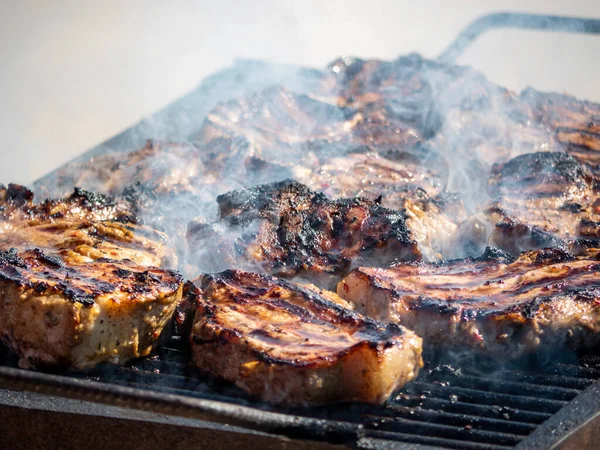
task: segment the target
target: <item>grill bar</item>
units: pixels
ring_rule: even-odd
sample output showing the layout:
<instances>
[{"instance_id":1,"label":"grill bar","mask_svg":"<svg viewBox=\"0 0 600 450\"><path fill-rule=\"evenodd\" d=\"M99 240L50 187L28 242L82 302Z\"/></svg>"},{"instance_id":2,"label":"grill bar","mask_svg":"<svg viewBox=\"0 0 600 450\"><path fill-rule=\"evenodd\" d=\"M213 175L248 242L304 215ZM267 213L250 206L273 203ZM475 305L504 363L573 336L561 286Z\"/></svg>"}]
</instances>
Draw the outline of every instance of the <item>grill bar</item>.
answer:
<instances>
[{"instance_id":1,"label":"grill bar","mask_svg":"<svg viewBox=\"0 0 600 450\"><path fill-rule=\"evenodd\" d=\"M413 420L432 423L437 423L461 427L469 427L512 434L517 434L525 436L535 429L536 423L521 422L503 419L489 418L464 413L460 414L445 411L441 412L437 410L409 407L395 405L389 408L389 415L384 417L407 418ZM378 416L373 416L373 420L377 420Z\"/></svg>"},{"instance_id":2,"label":"grill bar","mask_svg":"<svg viewBox=\"0 0 600 450\"><path fill-rule=\"evenodd\" d=\"M522 396L523 395L532 396L551 399L568 401L575 397L579 392L577 389L547 385L532 384L524 381L505 381L501 379L496 380L488 378L472 376L467 376L459 377L448 375L450 376L439 376L435 377L435 381L447 382L452 386L476 389L479 390L485 390L491 387L494 391L498 393Z\"/></svg>"},{"instance_id":3,"label":"grill bar","mask_svg":"<svg viewBox=\"0 0 600 450\"><path fill-rule=\"evenodd\" d=\"M480 405L434 398L428 398L424 396L403 394L396 399L396 402L412 407L417 407L443 411L451 413L462 414L482 417L499 418L534 424L539 424L551 417L551 413L524 411L518 410L504 406L496 405Z\"/></svg>"},{"instance_id":4,"label":"grill bar","mask_svg":"<svg viewBox=\"0 0 600 450\"><path fill-rule=\"evenodd\" d=\"M462 388L452 386L449 390L447 386L445 386L417 381L408 387L408 392L415 393L418 391L440 398L448 398L462 401L468 403L480 404L503 405L509 407L531 411L557 412L567 401L553 400L526 395L519 396L481 390Z\"/></svg>"},{"instance_id":5,"label":"grill bar","mask_svg":"<svg viewBox=\"0 0 600 450\"><path fill-rule=\"evenodd\" d=\"M501 450L513 448L513 445L482 444L482 443L459 440L438 438L438 437L423 436L412 434L398 433L394 433L383 431L370 431L365 433L365 436L374 438L383 439L390 441L399 441L418 444L422 444L434 446L441 448L473 450Z\"/></svg>"},{"instance_id":6,"label":"grill bar","mask_svg":"<svg viewBox=\"0 0 600 450\"><path fill-rule=\"evenodd\" d=\"M304 422L304 426L268 423L254 424L257 430L269 430L295 438L326 439L331 442L356 444L363 437L446 448L493 449L512 448L529 435L542 423L594 382L594 377L600 375L600 359L587 358L584 365L560 363L543 368L542 372L532 372L526 369L498 368L475 360L465 363L457 370L441 362L408 385L385 406L350 404L341 408L335 405L318 408L281 409L254 402L233 385L199 375L189 366L185 343L175 334L159 351L156 356L129 366L106 366L84 373L68 373L72 379L96 381L110 389L116 386L140 392L149 392L200 401L253 408L259 415L274 411L284 417L295 417ZM307 423L313 424L313 429L307 429ZM11 355L5 352L6 359Z\"/></svg>"}]
</instances>

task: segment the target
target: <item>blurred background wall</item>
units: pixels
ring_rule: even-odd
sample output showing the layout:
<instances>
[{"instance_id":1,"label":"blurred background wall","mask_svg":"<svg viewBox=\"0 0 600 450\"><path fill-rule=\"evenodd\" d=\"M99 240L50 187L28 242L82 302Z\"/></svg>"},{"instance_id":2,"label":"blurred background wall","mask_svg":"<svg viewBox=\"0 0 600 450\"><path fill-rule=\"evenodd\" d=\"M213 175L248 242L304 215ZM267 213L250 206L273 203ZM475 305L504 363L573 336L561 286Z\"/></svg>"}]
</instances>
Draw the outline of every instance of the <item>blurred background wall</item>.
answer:
<instances>
[{"instance_id":1,"label":"blurred background wall","mask_svg":"<svg viewBox=\"0 0 600 450\"><path fill-rule=\"evenodd\" d=\"M2 139L0 183L17 182L27 184L58 166L135 123L194 88L203 77L229 64L238 57L322 67L339 55L388 58L415 51L429 57L436 57L464 27L479 15L499 10L549 13L600 18L600 0L559 1L529 0L493 1L489 0L455 1L431 0L412 1L386 0L356 1L265 0L244 2L238 0L198 1L179 0L113 1L64 0L59 2L40 0L10 1L0 0L0 53L2 60L0 75L0 135ZM579 97L600 101L600 37L520 31L495 31L485 35L460 58L460 63L473 65L494 81L518 90L530 85L539 89L571 93Z\"/></svg>"}]
</instances>

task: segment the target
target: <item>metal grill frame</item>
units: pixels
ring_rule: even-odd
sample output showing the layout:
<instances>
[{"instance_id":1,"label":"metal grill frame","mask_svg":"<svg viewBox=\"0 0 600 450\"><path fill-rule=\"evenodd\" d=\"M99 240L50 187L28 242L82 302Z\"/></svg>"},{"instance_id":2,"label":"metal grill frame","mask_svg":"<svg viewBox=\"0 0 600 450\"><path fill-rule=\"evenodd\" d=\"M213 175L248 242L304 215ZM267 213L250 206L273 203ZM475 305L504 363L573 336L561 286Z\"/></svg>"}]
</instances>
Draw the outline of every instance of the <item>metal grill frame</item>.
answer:
<instances>
[{"instance_id":1,"label":"metal grill frame","mask_svg":"<svg viewBox=\"0 0 600 450\"><path fill-rule=\"evenodd\" d=\"M11 390L39 393L162 414L239 427L249 433L263 432L273 436L286 436L297 440L313 439L318 441L364 448L409 448L430 449L437 448L433 439L431 445L420 445L388 440L384 431L371 437L365 434L362 428L352 423L311 418L259 409L250 406L87 380L65 376L29 371L0 365L0 387ZM247 95L256 90L285 81L286 86L300 93L309 91L317 79L313 70L253 61L237 61L233 66L205 79L198 88L152 116L82 155L76 160L82 160L111 151L125 151L141 146L149 138L182 141L196 131L195 127L217 103L235 97ZM576 432L591 427L600 428L600 381L593 383L547 420L535 428L532 433L518 444L516 448L539 449L557 446L572 439ZM471 24L438 58L444 62L453 62L472 41L488 29L505 27L590 33L600 33L600 20L510 13L498 13L482 17ZM51 173L40 181L49 181L56 173Z\"/></svg>"}]
</instances>

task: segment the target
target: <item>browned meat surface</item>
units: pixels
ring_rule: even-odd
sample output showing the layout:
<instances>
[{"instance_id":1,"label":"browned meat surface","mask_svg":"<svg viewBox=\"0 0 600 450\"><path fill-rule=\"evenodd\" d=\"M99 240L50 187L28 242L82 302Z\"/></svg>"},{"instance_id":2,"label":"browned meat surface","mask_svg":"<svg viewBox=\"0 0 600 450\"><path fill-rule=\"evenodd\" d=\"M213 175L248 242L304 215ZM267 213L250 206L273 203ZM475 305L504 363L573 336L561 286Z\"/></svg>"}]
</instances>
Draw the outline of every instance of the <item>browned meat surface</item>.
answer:
<instances>
[{"instance_id":1,"label":"browned meat surface","mask_svg":"<svg viewBox=\"0 0 600 450\"><path fill-rule=\"evenodd\" d=\"M552 93L542 93L530 88L523 92L521 96L524 101L532 105L539 121L553 132L556 139L569 154L581 162L596 166L600 166L600 104L579 100L570 96Z\"/></svg>"},{"instance_id":2,"label":"browned meat surface","mask_svg":"<svg viewBox=\"0 0 600 450\"><path fill-rule=\"evenodd\" d=\"M195 138L201 147L208 145L216 139L229 140L242 138L252 144L255 157L289 168L291 175L304 182L316 177L315 184L327 184L327 169L322 170L322 166L334 166L341 162L349 176L353 176L354 159L365 153L378 153L384 156L392 152L402 153L418 147L424 139L411 118L394 112L380 102L356 107L348 107L343 104L347 100L342 97L322 97L297 94L282 88L272 88L258 93L251 97L238 99L221 104L209 114L202 128ZM432 169L430 178L423 182L413 170L418 163L414 160L406 162L397 161L394 170L402 174L402 184L408 183L440 187L442 175L437 167ZM384 166L395 164L381 160ZM354 189L352 195L358 195L358 189ZM438 154L437 160L443 160Z\"/></svg>"},{"instance_id":3,"label":"browned meat surface","mask_svg":"<svg viewBox=\"0 0 600 450\"><path fill-rule=\"evenodd\" d=\"M176 273L151 267L142 267L128 260L118 261L102 259L80 264L66 264L61 258L47 254L38 249L19 252L14 250L0 252L0 329L4 342L18 354L21 367L52 368L87 368L102 362L123 363L131 359L148 355L181 298L181 278Z\"/></svg>"},{"instance_id":4,"label":"browned meat surface","mask_svg":"<svg viewBox=\"0 0 600 450\"><path fill-rule=\"evenodd\" d=\"M406 217L403 213L384 208L376 202L360 198L331 200L294 181L286 181L233 191L218 198L220 217L216 224L192 223L188 229L189 259L205 273L231 268L254 268L259 271L286 276L302 276L326 286L338 277L343 276L352 265L372 263L385 264L395 260L415 260L422 256L406 224Z\"/></svg>"},{"instance_id":5,"label":"browned meat surface","mask_svg":"<svg viewBox=\"0 0 600 450\"><path fill-rule=\"evenodd\" d=\"M472 170L476 171L488 168L495 162L533 151L550 151L558 149L553 136L538 120L531 106L513 93L490 82L480 73L468 67L447 65L412 54L393 61L366 60L347 58L335 61L328 67L338 81L330 89L330 95L338 94L344 107L360 109L369 105L377 110L385 110L388 114L414 127L414 134L420 138L432 139L432 143L456 165L456 157L467 157L476 163ZM386 127L386 134L390 136L392 128ZM449 185L447 189L452 190L458 186Z\"/></svg>"},{"instance_id":6,"label":"browned meat surface","mask_svg":"<svg viewBox=\"0 0 600 450\"><path fill-rule=\"evenodd\" d=\"M127 210L126 206L109 197L78 189L68 198L57 200L48 200L38 204L33 204L33 194L25 188L9 184L9 188L0 188L0 250L15 248L19 251L34 248L39 248L51 254L58 254L72 262L87 262L102 258L118 260L129 259L141 265L171 267L176 265L177 258L169 247L165 235L147 226L135 224L136 218Z\"/></svg>"},{"instance_id":7,"label":"browned meat surface","mask_svg":"<svg viewBox=\"0 0 600 450\"><path fill-rule=\"evenodd\" d=\"M303 94L297 94L281 87L272 87L249 97L236 99L219 105L209 113L201 129L196 137L200 143L207 143L217 138L228 138L243 137L257 147L258 155L269 161L275 156L276 161L287 158L286 162L299 162L302 157L300 144L321 143L333 143L340 141L348 142L350 138L349 132L361 118L355 111L350 110L346 111L335 104L322 101Z\"/></svg>"},{"instance_id":8,"label":"browned meat surface","mask_svg":"<svg viewBox=\"0 0 600 450\"><path fill-rule=\"evenodd\" d=\"M113 196L119 196L127 186L136 183L148 185L159 192L166 192L176 190L194 190L194 184L202 173L203 166L200 160L198 150L189 144L148 141L147 145L140 149L128 152L112 152L99 155L83 161L76 161L65 165L52 175L36 186L36 195L43 198L68 196L76 186L92 191Z\"/></svg>"},{"instance_id":9,"label":"browned meat surface","mask_svg":"<svg viewBox=\"0 0 600 450\"><path fill-rule=\"evenodd\" d=\"M444 183L444 174L447 162L434 152L414 149L394 154L388 152L389 158L367 148L362 151L327 159L315 170L298 174L298 180L313 189L334 198L362 197L375 199L381 196L381 201L384 206L394 209L402 209L406 199L423 200L424 196L434 197L440 194Z\"/></svg>"},{"instance_id":10,"label":"browned meat surface","mask_svg":"<svg viewBox=\"0 0 600 450\"><path fill-rule=\"evenodd\" d=\"M329 300L336 294L321 295L315 290L264 275L231 270L205 277L195 283L200 288L191 336L192 358L199 369L233 382L253 396L267 402L290 405L308 405L347 401L382 403L396 390L415 377L421 365L421 339L412 332L398 325L384 325L346 309Z\"/></svg>"},{"instance_id":11,"label":"browned meat surface","mask_svg":"<svg viewBox=\"0 0 600 450\"><path fill-rule=\"evenodd\" d=\"M403 263L387 269L361 267L356 269L338 285L338 295L355 304L356 310L384 322L399 323L413 330L428 343L454 347L464 347L493 354L514 357L537 349L567 344L575 348L594 348L599 342L600 264L596 258L575 257L556 248L525 253L513 262L490 251L487 256L479 259L456 260L441 264L421 263Z\"/></svg>"},{"instance_id":12,"label":"browned meat surface","mask_svg":"<svg viewBox=\"0 0 600 450\"><path fill-rule=\"evenodd\" d=\"M450 197L441 192L442 178L444 171L445 160L433 152L415 149L405 152L388 152L393 160L371 151L363 153L354 153L341 157L335 157L328 160L318 170L297 178L316 192L322 192L331 198L362 197L377 201L387 208L403 211L407 218L407 224L426 259L435 260L445 257L453 257L456 250L457 224L466 218L464 208L459 198L449 201Z\"/></svg>"},{"instance_id":13,"label":"browned meat surface","mask_svg":"<svg viewBox=\"0 0 600 450\"><path fill-rule=\"evenodd\" d=\"M590 171L570 156L563 152L549 153L545 152L522 155L494 168L489 184L493 202L484 211L463 224L461 231L468 245L483 249L487 244L497 246L515 255L522 251L553 246L565 246L578 239L596 239L600 237L600 202L598 194L598 182Z\"/></svg>"}]
</instances>

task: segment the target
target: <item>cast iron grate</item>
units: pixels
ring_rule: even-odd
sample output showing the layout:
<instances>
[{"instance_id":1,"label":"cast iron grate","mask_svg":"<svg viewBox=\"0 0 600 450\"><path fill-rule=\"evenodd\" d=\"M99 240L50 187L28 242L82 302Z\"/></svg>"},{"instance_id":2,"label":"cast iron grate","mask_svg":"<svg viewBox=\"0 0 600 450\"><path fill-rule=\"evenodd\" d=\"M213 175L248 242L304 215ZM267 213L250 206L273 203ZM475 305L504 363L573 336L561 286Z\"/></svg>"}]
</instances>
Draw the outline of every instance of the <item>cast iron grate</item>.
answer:
<instances>
[{"instance_id":1,"label":"cast iron grate","mask_svg":"<svg viewBox=\"0 0 600 450\"><path fill-rule=\"evenodd\" d=\"M459 449L504 449L513 447L526 437L539 425L555 413L600 377L600 358L595 356L560 355L560 360L556 355L509 363L502 363L471 355L451 355L447 352L428 351L430 361L416 380L394 395L386 405L380 406L357 404L336 405L314 408L277 408L254 401L232 384L199 374L189 364L189 354L186 343L175 334L153 356L130 365L117 367L105 366L85 373L69 372L68 376L113 384L248 406L257 409L322 420L329 430L327 439L356 445L356 435L347 435L348 423L360 430L359 437ZM311 430L300 431L296 430L291 437L323 439L316 434L311 437ZM6 351L3 363L15 364L14 358ZM336 425L345 424L336 436Z\"/></svg>"}]
</instances>

